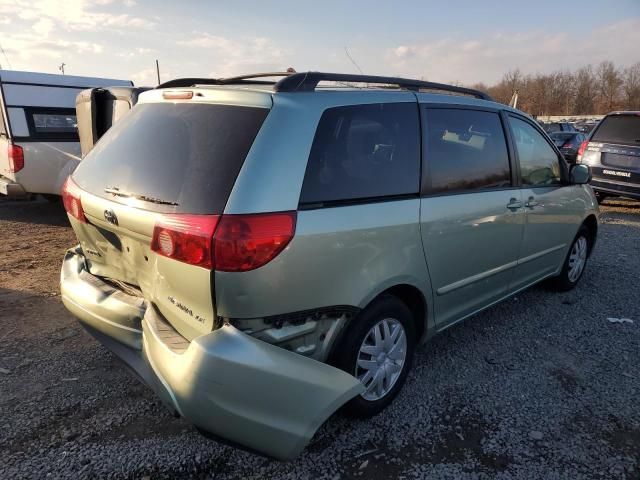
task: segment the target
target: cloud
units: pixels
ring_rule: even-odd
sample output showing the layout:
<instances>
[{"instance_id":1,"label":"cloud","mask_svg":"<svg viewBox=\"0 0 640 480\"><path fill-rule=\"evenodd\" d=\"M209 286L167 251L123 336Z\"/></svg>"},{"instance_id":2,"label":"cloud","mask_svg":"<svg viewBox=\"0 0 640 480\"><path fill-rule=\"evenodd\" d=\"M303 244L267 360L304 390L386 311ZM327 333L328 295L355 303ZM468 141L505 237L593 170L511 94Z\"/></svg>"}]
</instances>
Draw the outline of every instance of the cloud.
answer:
<instances>
[{"instance_id":1,"label":"cloud","mask_svg":"<svg viewBox=\"0 0 640 480\"><path fill-rule=\"evenodd\" d=\"M71 51L81 54L86 53L99 54L103 52L103 45L85 41L71 41L59 39L43 39L36 35L29 33L25 33L3 38L3 46L6 53L11 59L27 60L40 57L51 58L58 58L64 53Z\"/></svg>"},{"instance_id":2,"label":"cloud","mask_svg":"<svg viewBox=\"0 0 640 480\"><path fill-rule=\"evenodd\" d=\"M208 50L215 63L215 69L210 75L215 77L228 76L255 71L264 71L281 70L286 68L286 59L289 55L288 51L276 45L271 39L264 37L249 37L236 39L199 32L195 32L192 39L178 41L178 44L187 47Z\"/></svg>"},{"instance_id":3,"label":"cloud","mask_svg":"<svg viewBox=\"0 0 640 480\"><path fill-rule=\"evenodd\" d=\"M107 29L116 30L123 30L127 28L135 28L148 29L153 28L156 24L153 20L124 13L109 13L103 9L107 6L113 6L117 7L121 4L128 7L136 4L130 0L119 1L115 0L41 0L37 1L25 0L0 0L0 17L13 17L28 22L33 22L32 28L40 33L49 34L55 25L59 29L76 32L89 31L98 31Z\"/></svg>"},{"instance_id":4,"label":"cloud","mask_svg":"<svg viewBox=\"0 0 640 480\"><path fill-rule=\"evenodd\" d=\"M554 33L539 31L512 33L496 33L478 38L454 36L416 43L401 44L387 49L384 56L387 73L445 82L458 81L469 84L480 82L496 82L509 70L519 68L525 73L548 72L560 69L575 69L590 63L595 64L605 60L610 60L619 65L627 65L637 61L637 47L640 43L640 19L630 19L575 36L564 32Z\"/></svg>"}]
</instances>

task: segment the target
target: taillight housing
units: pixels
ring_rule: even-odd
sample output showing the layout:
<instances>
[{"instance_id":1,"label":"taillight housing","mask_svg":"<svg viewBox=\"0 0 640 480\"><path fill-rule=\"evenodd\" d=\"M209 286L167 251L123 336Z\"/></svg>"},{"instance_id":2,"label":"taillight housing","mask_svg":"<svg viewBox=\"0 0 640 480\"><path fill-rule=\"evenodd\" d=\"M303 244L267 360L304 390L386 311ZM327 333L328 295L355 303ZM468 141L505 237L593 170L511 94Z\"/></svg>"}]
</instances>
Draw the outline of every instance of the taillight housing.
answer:
<instances>
[{"instance_id":1,"label":"taillight housing","mask_svg":"<svg viewBox=\"0 0 640 480\"><path fill-rule=\"evenodd\" d=\"M151 250L163 256L193 265L199 266L209 269L213 268L213 253L212 244L214 232L219 220L219 215L202 215L174 214L161 216L154 228L151 246Z\"/></svg>"},{"instance_id":2,"label":"taillight housing","mask_svg":"<svg viewBox=\"0 0 640 480\"><path fill-rule=\"evenodd\" d=\"M579 162L587 147L589 142L588 140L584 141L583 141L580 146L577 153L577 161Z\"/></svg>"},{"instance_id":3,"label":"taillight housing","mask_svg":"<svg viewBox=\"0 0 640 480\"><path fill-rule=\"evenodd\" d=\"M21 146L9 143L8 146L8 153L9 173L16 173L24 168L24 152Z\"/></svg>"},{"instance_id":4,"label":"taillight housing","mask_svg":"<svg viewBox=\"0 0 640 480\"><path fill-rule=\"evenodd\" d=\"M262 266L269 262L274 258L286 247L295 234L296 212L281 212L277 213L242 215L226 215L222 217L215 234L215 267L217 271L234 272L240 272L253 270Z\"/></svg>"},{"instance_id":5,"label":"taillight housing","mask_svg":"<svg viewBox=\"0 0 640 480\"><path fill-rule=\"evenodd\" d=\"M194 215L184 214L162 215L155 224L151 245L152 251L172 259L213 270L229 272L243 272L253 270L266 264L275 258L289 243L295 234L296 212L279 212L272 213L241 215Z\"/></svg>"},{"instance_id":6,"label":"taillight housing","mask_svg":"<svg viewBox=\"0 0 640 480\"><path fill-rule=\"evenodd\" d=\"M80 222L87 223L87 220L85 216L81 201L81 195L82 191L72 179L69 175L63 185L61 193L64 207L68 214L72 216Z\"/></svg>"}]
</instances>

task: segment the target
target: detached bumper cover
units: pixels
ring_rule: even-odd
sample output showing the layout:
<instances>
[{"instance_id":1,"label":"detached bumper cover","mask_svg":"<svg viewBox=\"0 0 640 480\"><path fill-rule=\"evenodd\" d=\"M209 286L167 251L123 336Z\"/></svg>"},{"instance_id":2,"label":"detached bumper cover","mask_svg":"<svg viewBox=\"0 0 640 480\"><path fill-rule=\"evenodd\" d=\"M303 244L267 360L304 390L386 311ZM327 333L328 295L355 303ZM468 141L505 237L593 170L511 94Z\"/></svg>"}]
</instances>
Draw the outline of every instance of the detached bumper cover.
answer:
<instances>
[{"instance_id":1,"label":"detached bumper cover","mask_svg":"<svg viewBox=\"0 0 640 480\"><path fill-rule=\"evenodd\" d=\"M343 371L250 337L231 326L226 326L191 341L186 348L172 349L161 331L163 322L155 308L146 306L144 300L125 294L90 274L84 267L84 259L79 250L71 250L66 253L61 275L61 290L63 303L87 328L98 339L120 357L175 410L199 428L239 445L281 459L290 459L299 454L322 423L343 404L364 390L361 383Z\"/></svg>"}]
</instances>

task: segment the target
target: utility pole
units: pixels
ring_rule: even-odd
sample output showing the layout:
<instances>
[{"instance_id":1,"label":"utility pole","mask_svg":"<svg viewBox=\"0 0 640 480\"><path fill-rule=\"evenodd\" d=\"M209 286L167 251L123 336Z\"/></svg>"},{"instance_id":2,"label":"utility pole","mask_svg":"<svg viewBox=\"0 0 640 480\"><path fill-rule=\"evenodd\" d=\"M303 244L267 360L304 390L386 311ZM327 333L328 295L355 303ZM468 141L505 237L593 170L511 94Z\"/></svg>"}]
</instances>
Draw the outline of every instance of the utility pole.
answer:
<instances>
[{"instance_id":1,"label":"utility pole","mask_svg":"<svg viewBox=\"0 0 640 480\"><path fill-rule=\"evenodd\" d=\"M156 64L157 80L159 86L161 82L160 79L159 63L157 59L156 60Z\"/></svg>"},{"instance_id":2,"label":"utility pole","mask_svg":"<svg viewBox=\"0 0 640 480\"><path fill-rule=\"evenodd\" d=\"M62 73L63 76L65 73L64 68L66 64L63 61L59 67L59 69Z\"/></svg>"}]
</instances>

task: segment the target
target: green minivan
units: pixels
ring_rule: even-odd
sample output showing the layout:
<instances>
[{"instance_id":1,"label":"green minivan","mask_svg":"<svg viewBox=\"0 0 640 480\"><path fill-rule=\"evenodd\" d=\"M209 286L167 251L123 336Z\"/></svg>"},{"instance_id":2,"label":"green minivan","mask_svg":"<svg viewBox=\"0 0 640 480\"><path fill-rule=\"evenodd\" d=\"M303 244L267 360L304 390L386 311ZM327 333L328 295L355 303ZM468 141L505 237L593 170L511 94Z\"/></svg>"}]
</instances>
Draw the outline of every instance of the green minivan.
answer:
<instances>
[{"instance_id":1,"label":"green minivan","mask_svg":"<svg viewBox=\"0 0 640 480\"><path fill-rule=\"evenodd\" d=\"M544 279L557 290L571 289L579 282L597 237L598 209L585 164L569 167L552 141L531 118L472 89L399 78L308 72L260 75L222 79L177 79L140 95L138 104L98 141L63 187L63 200L80 245L66 252L61 274L61 293L65 305L97 339L125 361L172 409L207 434L277 458L291 458L301 452L319 426L338 408L363 418L378 413L391 402L405 382L415 348L438 332Z\"/></svg>"}]
</instances>

